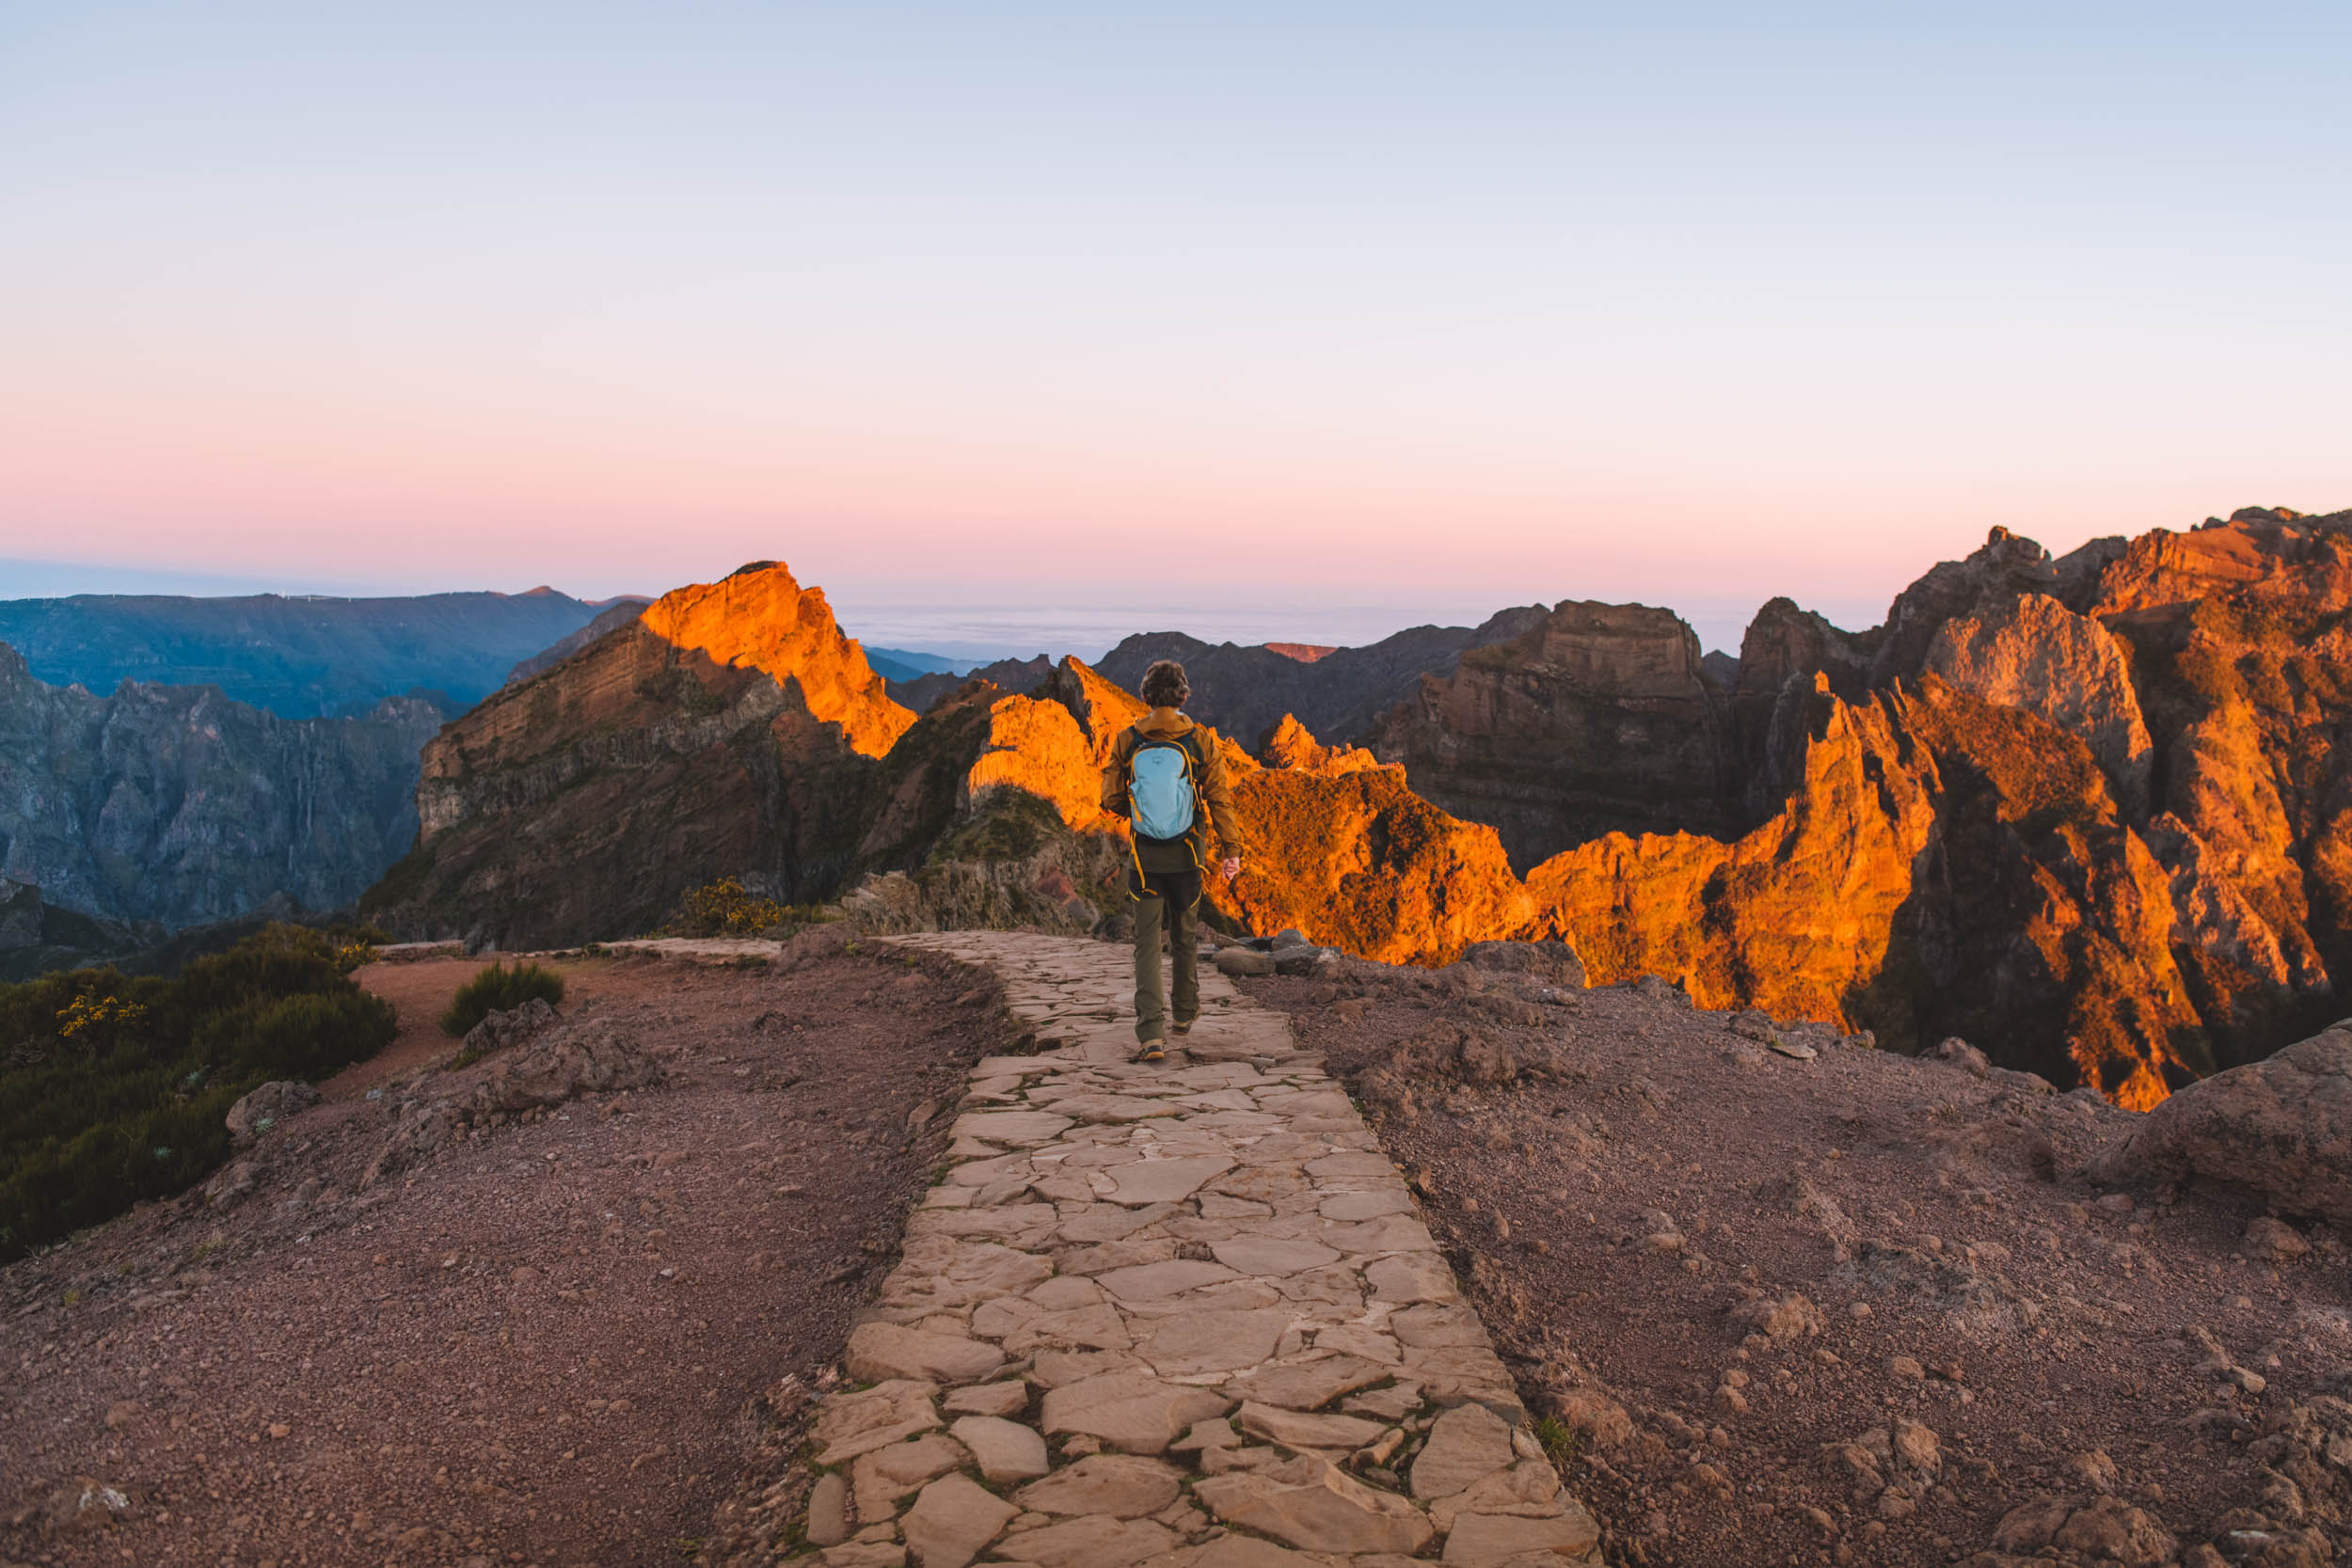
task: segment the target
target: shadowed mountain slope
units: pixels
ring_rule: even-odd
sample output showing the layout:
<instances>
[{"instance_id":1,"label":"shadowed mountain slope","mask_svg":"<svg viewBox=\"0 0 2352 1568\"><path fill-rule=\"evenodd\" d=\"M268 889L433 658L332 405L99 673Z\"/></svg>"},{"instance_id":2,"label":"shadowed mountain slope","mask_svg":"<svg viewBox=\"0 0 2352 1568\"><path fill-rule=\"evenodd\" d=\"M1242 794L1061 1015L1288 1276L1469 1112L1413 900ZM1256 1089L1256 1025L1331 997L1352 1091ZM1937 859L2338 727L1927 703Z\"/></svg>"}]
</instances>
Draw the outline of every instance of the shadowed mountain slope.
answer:
<instances>
[{"instance_id":1,"label":"shadowed mountain slope","mask_svg":"<svg viewBox=\"0 0 2352 1568\"><path fill-rule=\"evenodd\" d=\"M1476 628L1424 626L1411 628L1362 647L1332 649L1309 661L1268 645L1211 644L1179 632L1139 634L1127 638L1104 657L1099 667L1105 677L1134 690L1152 661L1172 657L1184 663L1194 693L1187 711L1248 746L1255 746L1284 716L1294 716L1314 734L1338 742L1355 743L1367 737L1380 714L1413 692L1423 675L1450 673L1464 650L1508 640L1524 632L1545 614L1540 605L1502 610Z\"/></svg>"},{"instance_id":2,"label":"shadowed mountain slope","mask_svg":"<svg viewBox=\"0 0 2352 1568\"><path fill-rule=\"evenodd\" d=\"M543 588L521 594L459 593L404 597L89 595L0 601L0 639L19 650L33 674L53 685L79 684L103 696L125 679L159 684L216 686L224 695L290 720L364 710L383 697L435 690L461 709L499 688L514 665L543 651L596 618L600 607Z\"/></svg>"},{"instance_id":3,"label":"shadowed mountain slope","mask_svg":"<svg viewBox=\"0 0 2352 1568\"><path fill-rule=\"evenodd\" d=\"M568 658L490 697L424 748L416 847L365 899L362 909L398 929L460 935L507 947L568 942L656 926L686 886L751 872L796 898L832 890L859 841L855 808L877 766L914 718L889 699L854 641L842 637L820 591L802 589L784 567L763 562L715 583L678 589Z\"/></svg>"},{"instance_id":4,"label":"shadowed mountain slope","mask_svg":"<svg viewBox=\"0 0 2352 1568\"><path fill-rule=\"evenodd\" d=\"M170 929L243 915L277 899L317 910L346 906L400 857L415 834L416 752L445 718L440 707L423 699L386 698L361 717L288 721L227 698L215 687L125 683L107 697L36 680L15 651L0 644L0 876L40 887L45 903L118 923L155 922Z\"/></svg>"}]
</instances>

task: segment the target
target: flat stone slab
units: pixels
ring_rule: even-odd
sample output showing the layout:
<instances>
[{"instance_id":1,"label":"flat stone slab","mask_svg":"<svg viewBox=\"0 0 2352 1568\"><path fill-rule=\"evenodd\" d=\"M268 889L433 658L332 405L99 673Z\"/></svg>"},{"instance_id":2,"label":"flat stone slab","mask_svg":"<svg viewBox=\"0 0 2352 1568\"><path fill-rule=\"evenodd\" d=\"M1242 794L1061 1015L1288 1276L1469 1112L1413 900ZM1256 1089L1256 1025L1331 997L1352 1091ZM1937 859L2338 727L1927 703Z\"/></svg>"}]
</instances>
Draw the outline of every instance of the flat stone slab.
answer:
<instances>
[{"instance_id":1,"label":"flat stone slab","mask_svg":"<svg viewBox=\"0 0 2352 1568\"><path fill-rule=\"evenodd\" d=\"M1111 1446L1131 1453L1156 1454L1197 1421L1223 1414L1231 1404L1222 1395L1204 1388L1165 1383L1145 1370L1110 1371L1049 1390L1043 1402L1044 1432L1049 1435L1076 1433L1093 1436Z\"/></svg>"},{"instance_id":2,"label":"flat stone slab","mask_svg":"<svg viewBox=\"0 0 2352 1568\"><path fill-rule=\"evenodd\" d=\"M1176 1201L1189 1196L1206 1183L1232 1167L1238 1162L1231 1156L1200 1156L1195 1158L1136 1162L1110 1172L1111 1186L1103 1196L1114 1203L1136 1206Z\"/></svg>"},{"instance_id":3,"label":"flat stone slab","mask_svg":"<svg viewBox=\"0 0 2352 1568\"><path fill-rule=\"evenodd\" d=\"M847 1367L850 1378L877 1383L896 1379L923 1380L944 1385L975 1382L992 1376L1005 1363L1006 1355L997 1346L983 1341L876 1322L863 1324L852 1331L848 1345Z\"/></svg>"},{"instance_id":4,"label":"flat stone slab","mask_svg":"<svg viewBox=\"0 0 2352 1568\"><path fill-rule=\"evenodd\" d=\"M1157 1513L1177 1500L1184 1474L1172 1465L1153 1459L1124 1454L1102 1454L1085 1457L1048 1477L1022 1488L1015 1498L1022 1506L1034 1512L1075 1515L1103 1514L1124 1519Z\"/></svg>"},{"instance_id":5,"label":"flat stone slab","mask_svg":"<svg viewBox=\"0 0 2352 1568\"><path fill-rule=\"evenodd\" d=\"M943 1179L910 1219L902 1255L844 1356L850 1381L817 1407L806 1539L815 1568L968 1568L980 1561L1047 1568L1402 1568L1440 1559L1457 1568L1538 1568L1599 1561L1597 1530L1534 1445L1515 1388L1393 1165L1316 1054L1301 1050L1287 1021L1203 973L1201 1022L1158 1064L1131 1063L1130 951L1113 944L1022 933L959 931L882 939L992 969L1022 1027L1059 1049L979 1061L956 1120Z\"/></svg>"},{"instance_id":6,"label":"flat stone slab","mask_svg":"<svg viewBox=\"0 0 2352 1568\"><path fill-rule=\"evenodd\" d=\"M927 1485L900 1524L908 1549L920 1568L966 1568L1019 1512L1009 1504L961 1475L948 1475Z\"/></svg>"},{"instance_id":7,"label":"flat stone slab","mask_svg":"<svg viewBox=\"0 0 2352 1568\"><path fill-rule=\"evenodd\" d=\"M1231 1472L1201 1481L1194 1494L1218 1520L1273 1537L1300 1550L1327 1553L1392 1553L1414 1556L1435 1537L1435 1528L1426 1513L1403 1497L1367 1486L1316 1457L1303 1455L1288 1464L1259 1472Z\"/></svg>"},{"instance_id":8,"label":"flat stone slab","mask_svg":"<svg viewBox=\"0 0 2352 1568\"><path fill-rule=\"evenodd\" d=\"M1481 1405L1470 1402L1445 1412L1433 1423L1426 1444L1413 1464L1410 1480L1413 1497L1425 1499L1450 1496L1513 1464L1514 1456L1510 1426Z\"/></svg>"},{"instance_id":9,"label":"flat stone slab","mask_svg":"<svg viewBox=\"0 0 2352 1568\"><path fill-rule=\"evenodd\" d=\"M995 1483L1026 1481L1047 1474L1051 1467L1044 1438L1034 1427L993 1416L967 1416L954 1422L949 1433L968 1449L983 1479Z\"/></svg>"},{"instance_id":10,"label":"flat stone slab","mask_svg":"<svg viewBox=\"0 0 2352 1568\"><path fill-rule=\"evenodd\" d=\"M821 1449L817 1462L827 1466L838 1465L865 1453L942 1425L933 1402L937 1386L925 1381L894 1380L862 1391L830 1397L820 1408L813 1433Z\"/></svg>"}]
</instances>

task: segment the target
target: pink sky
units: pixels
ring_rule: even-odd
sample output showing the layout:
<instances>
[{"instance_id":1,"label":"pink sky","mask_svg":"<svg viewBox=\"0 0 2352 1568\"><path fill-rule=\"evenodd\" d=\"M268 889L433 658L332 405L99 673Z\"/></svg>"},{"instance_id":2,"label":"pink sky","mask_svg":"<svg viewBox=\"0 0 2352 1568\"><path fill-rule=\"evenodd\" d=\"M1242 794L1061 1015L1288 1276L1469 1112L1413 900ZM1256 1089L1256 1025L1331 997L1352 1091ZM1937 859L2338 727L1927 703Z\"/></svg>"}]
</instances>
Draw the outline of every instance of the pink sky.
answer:
<instances>
[{"instance_id":1,"label":"pink sky","mask_svg":"<svg viewBox=\"0 0 2352 1568\"><path fill-rule=\"evenodd\" d=\"M2087 9L1988 8L1970 28L1851 27L1795 11L1759 31L1730 8L1645 31L1551 8L1472 8L1445 27L1378 6L1312 22L1216 9L1106 32L1062 8L858 18L724 10L651 22L582 15L556 35L463 8L331 18L294 8L198 21L168 7L98 6L0 22L0 176L15 242L0 257L0 558L194 571L347 592L552 584L587 596L653 591L778 556L853 613L908 605L1168 605L1170 625L1241 602L1267 634L1320 640L1541 598L1641 598L1687 610L1713 646L1781 592L1862 625L1915 575L2004 524L2057 548L2253 504L2352 507L2347 110L2320 68L2343 29L2317 20L2141 10L2121 34Z\"/></svg>"}]
</instances>

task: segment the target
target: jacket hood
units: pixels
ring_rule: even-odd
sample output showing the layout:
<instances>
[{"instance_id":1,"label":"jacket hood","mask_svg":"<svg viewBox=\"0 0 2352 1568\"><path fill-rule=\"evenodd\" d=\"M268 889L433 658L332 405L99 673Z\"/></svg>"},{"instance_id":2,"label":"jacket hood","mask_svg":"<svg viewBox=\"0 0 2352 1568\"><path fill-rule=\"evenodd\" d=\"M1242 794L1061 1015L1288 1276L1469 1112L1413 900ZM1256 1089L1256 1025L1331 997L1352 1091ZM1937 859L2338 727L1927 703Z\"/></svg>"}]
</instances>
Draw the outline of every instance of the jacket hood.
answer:
<instances>
[{"instance_id":1,"label":"jacket hood","mask_svg":"<svg viewBox=\"0 0 2352 1568\"><path fill-rule=\"evenodd\" d=\"M1162 707L1152 709L1149 715L1136 721L1136 728L1142 734L1158 738L1175 738L1190 733L1197 726L1189 717L1175 709Z\"/></svg>"}]
</instances>

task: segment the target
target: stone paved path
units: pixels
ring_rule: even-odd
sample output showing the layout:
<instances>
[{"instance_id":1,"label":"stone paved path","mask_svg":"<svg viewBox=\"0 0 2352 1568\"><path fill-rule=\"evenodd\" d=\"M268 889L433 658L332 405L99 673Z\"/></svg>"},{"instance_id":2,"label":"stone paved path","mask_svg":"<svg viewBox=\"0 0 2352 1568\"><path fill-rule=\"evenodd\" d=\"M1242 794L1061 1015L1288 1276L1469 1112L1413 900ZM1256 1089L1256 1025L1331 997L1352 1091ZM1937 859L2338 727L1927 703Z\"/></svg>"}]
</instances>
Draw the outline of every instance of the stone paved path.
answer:
<instances>
[{"instance_id":1,"label":"stone paved path","mask_svg":"<svg viewBox=\"0 0 2352 1568\"><path fill-rule=\"evenodd\" d=\"M960 931L891 940L993 967L1041 1052L981 1060L955 1128L950 1169L910 1222L903 1259L849 1343L849 1382L818 1408L807 1540L828 1568L961 1568L980 1559L1041 1568L1403 1568L1414 1558L1467 1568L1555 1568L1601 1561L1594 1520L1562 1489L1502 1366L1395 1170L1318 1056L1297 1050L1285 1017L1254 1007L1221 978L1203 973L1203 1021L1166 1064L1133 1065L1127 950L1095 942Z\"/></svg>"}]
</instances>

